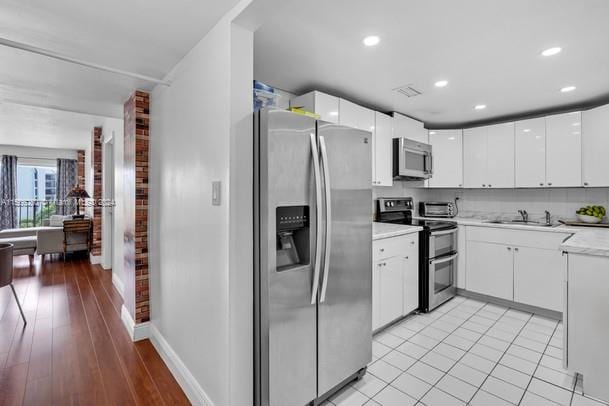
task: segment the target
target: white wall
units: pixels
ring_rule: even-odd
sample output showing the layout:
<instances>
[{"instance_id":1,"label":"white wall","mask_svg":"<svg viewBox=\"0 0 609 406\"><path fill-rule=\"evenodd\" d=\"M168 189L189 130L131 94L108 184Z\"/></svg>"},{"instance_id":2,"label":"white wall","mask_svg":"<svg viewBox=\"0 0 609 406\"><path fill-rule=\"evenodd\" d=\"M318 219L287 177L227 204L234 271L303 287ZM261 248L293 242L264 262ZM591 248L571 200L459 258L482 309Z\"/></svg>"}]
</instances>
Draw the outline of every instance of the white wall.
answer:
<instances>
[{"instance_id":1,"label":"white wall","mask_svg":"<svg viewBox=\"0 0 609 406\"><path fill-rule=\"evenodd\" d=\"M251 227L251 191L251 166L234 160L247 155L231 148L243 148L251 158L251 130L251 92L253 61L252 55L253 43L251 34L232 26L231 20L250 0L244 0L238 7L226 16L201 40L170 74L171 87L156 87L151 95L149 251L151 294L151 317L153 336L156 330L195 381L195 385L177 377L193 403L208 402L215 405L243 405L251 402L252 370L252 299L251 232L243 231ZM222 181L222 205L211 205L211 185L213 181ZM236 182L245 187L242 201L236 199L238 188L230 183ZM246 219L244 226L230 227L232 217ZM241 248L244 239L250 248Z\"/></svg>"}]
</instances>

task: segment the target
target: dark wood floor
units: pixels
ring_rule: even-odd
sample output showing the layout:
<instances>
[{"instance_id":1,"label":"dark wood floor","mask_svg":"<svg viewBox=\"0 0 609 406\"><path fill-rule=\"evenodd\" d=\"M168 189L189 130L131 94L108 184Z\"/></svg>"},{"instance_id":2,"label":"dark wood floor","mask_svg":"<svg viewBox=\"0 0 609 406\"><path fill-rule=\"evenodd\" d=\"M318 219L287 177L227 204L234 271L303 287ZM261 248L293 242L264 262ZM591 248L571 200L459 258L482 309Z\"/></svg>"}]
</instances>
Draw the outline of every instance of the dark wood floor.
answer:
<instances>
[{"instance_id":1,"label":"dark wood floor","mask_svg":"<svg viewBox=\"0 0 609 406\"><path fill-rule=\"evenodd\" d=\"M29 323L24 327L9 287L0 288L0 406L9 405L181 405L190 403L148 339L133 344L124 328L120 317L121 297L111 284L111 273L89 263L83 259L45 261L42 265L39 256L30 267L26 256L15 258L14 284Z\"/></svg>"}]
</instances>

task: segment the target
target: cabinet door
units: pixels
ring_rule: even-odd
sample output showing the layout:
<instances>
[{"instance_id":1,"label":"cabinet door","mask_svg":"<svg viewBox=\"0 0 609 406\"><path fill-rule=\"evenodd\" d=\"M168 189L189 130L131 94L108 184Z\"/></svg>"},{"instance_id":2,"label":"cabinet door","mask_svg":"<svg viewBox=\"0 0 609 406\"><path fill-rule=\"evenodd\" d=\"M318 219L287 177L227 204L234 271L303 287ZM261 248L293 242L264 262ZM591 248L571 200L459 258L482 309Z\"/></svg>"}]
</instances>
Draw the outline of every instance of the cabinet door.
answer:
<instances>
[{"instance_id":1,"label":"cabinet door","mask_svg":"<svg viewBox=\"0 0 609 406\"><path fill-rule=\"evenodd\" d=\"M340 109L339 114L339 121L341 125L343 125L371 132L374 130L375 122L374 111L343 99L339 99L339 105Z\"/></svg>"},{"instance_id":2,"label":"cabinet door","mask_svg":"<svg viewBox=\"0 0 609 406\"><path fill-rule=\"evenodd\" d=\"M428 183L429 187L444 187L449 188L462 187L463 180L462 147L462 130L435 130L433 136L430 132L429 141L432 146L433 164L433 175Z\"/></svg>"},{"instance_id":3,"label":"cabinet door","mask_svg":"<svg viewBox=\"0 0 609 406\"><path fill-rule=\"evenodd\" d=\"M393 113L394 123L394 137L402 137L414 140L420 142L424 143L428 143L428 133L424 126L422 122L413 119L398 113Z\"/></svg>"},{"instance_id":4,"label":"cabinet door","mask_svg":"<svg viewBox=\"0 0 609 406\"><path fill-rule=\"evenodd\" d=\"M419 308L419 262L418 239L418 233L409 236L407 243L407 246L405 252L407 256L404 257L406 261L403 270L403 306L402 315L406 315L414 311Z\"/></svg>"},{"instance_id":5,"label":"cabinet door","mask_svg":"<svg viewBox=\"0 0 609 406\"><path fill-rule=\"evenodd\" d=\"M545 187L545 118L537 118L528 120L519 121L515 123L515 181L516 187Z\"/></svg>"},{"instance_id":6,"label":"cabinet door","mask_svg":"<svg viewBox=\"0 0 609 406\"><path fill-rule=\"evenodd\" d=\"M383 261L373 263L372 271L372 327L373 331L381 327L380 318L380 301L379 303L380 295L380 269L382 266Z\"/></svg>"},{"instance_id":7,"label":"cabinet door","mask_svg":"<svg viewBox=\"0 0 609 406\"><path fill-rule=\"evenodd\" d=\"M546 182L547 186L561 187L580 186L582 181L581 176L581 111L551 116L546 117Z\"/></svg>"},{"instance_id":8,"label":"cabinet door","mask_svg":"<svg viewBox=\"0 0 609 406\"><path fill-rule=\"evenodd\" d=\"M513 299L513 253L512 248L504 245L487 243L475 241L468 241L467 246L467 277L466 282L467 290L512 301Z\"/></svg>"},{"instance_id":9,"label":"cabinet door","mask_svg":"<svg viewBox=\"0 0 609 406\"><path fill-rule=\"evenodd\" d=\"M477 127L463 130L463 185L467 188L481 188L487 186L487 137L488 127Z\"/></svg>"},{"instance_id":10,"label":"cabinet door","mask_svg":"<svg viewBox=\"0 0 609 406\"><path fill-rule=\"evenodd\" d=\"M543 308L563 312L563 280L567 264L565 256L559 251L525 247L514 247L514 301Z\"/></svg>"},{"instance_id":11,"label":"cabinet door","mask_svg":"<svg viewBox=\"0 0 609 406\"><path fill-rule=\"evenodd\" d=\"M379 270L379 301L380 313L379 318L381 326L385 325L402 316L403 307L403 293L402 289L403 283L403 270L406 265L406 260L402 257L394 257L382 261Z\"/></svg>"},{"instance_id":12,"label":"cabinet door","mask_svg":"<svg viewBox=\"0 0 609 406\"><path fill-rule=\"evenodd\" d=\"M597 187L605 187L609 186L609 160L605 154L600 151L609 151L609 105L605 105L597 108L582 112L582 180L584 186Z\"/></svg>"},{"instance_id":13,"label":"cabinet door","mask_svg":"<svg viewBox=\"0 0 609 406\"><path fill-rule=\"evenodd\" d=\"M375 127L373 139L374 148L373 159L373 184L376 186L393 186L392 167L392 149L393 127L393 117L377 112L375 112Z\"/></svg>"},{"instance_id":14,"label":"cabinet door","mask_svg":"<svg viewBox=\"0 0 609 406\"><path fill-rule=\"evenodd\" d=\"M496 125L488 126L487 139L487 186L493 188L513 188L515 183L514 180L514 161L515 157L514 148L514 123L506 123Z\"/></svg>"}]
</instances>

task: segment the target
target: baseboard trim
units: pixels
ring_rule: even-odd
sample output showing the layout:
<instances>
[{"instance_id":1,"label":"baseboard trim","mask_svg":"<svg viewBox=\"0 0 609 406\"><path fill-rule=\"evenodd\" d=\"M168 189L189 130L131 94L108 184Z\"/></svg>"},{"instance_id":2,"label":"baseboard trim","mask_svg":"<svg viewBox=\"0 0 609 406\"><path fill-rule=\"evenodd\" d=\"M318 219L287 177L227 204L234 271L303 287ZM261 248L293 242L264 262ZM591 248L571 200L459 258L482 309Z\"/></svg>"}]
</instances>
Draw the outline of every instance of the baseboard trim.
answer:
<instances>
[{"instance_id":1,"label":"baseboard trim","mask_svg":"<svg viewBox=\"0 0 609 406\"><path fill-rule=\"evenodd\" d=\"M150 322L147 322L136 324L132 318L129 312L123 304L121 310L121 318L126 329L133 342L143 340L149 338L150 334Z\"/></svg>"},{"instance_id":2,"label":"baseboard trim","mask_svg":"<svg viewBox=\"0 0 609 406\"><path fill-rule=\"evenodd\" d=\"M115 272L112 272L112 283L120 295L123 299L124 301L124 285L122 281L116 276Z\"/></svg>"},{"instance_id":3,"label":"baseboard trim","mask_svg":"<svg viewBox=\"0 0 609 406\"><path fill-rule=\"evenodd\" d=\"M102 256L95 256L90 254L90 263L94 265L98 264L102 264Z\"/></svg>"},{"instance_id":4,"label":"baseboard trim","mask_svg":"<svg viewBox=\"0 0 609 406\"><path fill-rule=\"evenodd\" d=\"M457 294L465 297L488 302L497 305L511 308L525 312L534 313L539 315L557 320L562 320L562 312L559 312L530 305L499 298L478 293L461 289L457 289Z\"/></svg>"},{"instance_id":5,"label":"baseboard trim","mask_svg":"<svg viewBox=\"0 0 609 406\"><path fill-rule=\"evenodd\" d=\"M150 335L150 339L153 345L190 401L193 405L214 406L209 398L181 359L152 322L149 327Z\"/></svg>"}]
</instances>

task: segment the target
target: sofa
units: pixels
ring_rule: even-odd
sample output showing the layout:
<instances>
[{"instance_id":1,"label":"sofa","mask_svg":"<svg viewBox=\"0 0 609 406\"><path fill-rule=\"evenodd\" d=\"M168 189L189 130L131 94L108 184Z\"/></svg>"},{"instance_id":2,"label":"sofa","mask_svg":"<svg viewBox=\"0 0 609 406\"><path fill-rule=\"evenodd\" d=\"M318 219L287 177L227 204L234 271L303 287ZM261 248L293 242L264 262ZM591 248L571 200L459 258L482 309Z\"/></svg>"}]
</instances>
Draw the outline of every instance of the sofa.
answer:
<instances>
[{"instance_id":1,"label":"sofa","mask_svg":"<svg viewBox=\"0 0 609 406\"><path fill-rule=\"evenodd\" d=\"M44 222L45 226L17 229L10 229L0 230L0 243L9 243L13 244L13 256L24 255L30 256L30 261L35 254L41 255L57 253L64 253L64 240L63 221L72 216L65 216L55 215Z\"/></svg>"}]
</instances>

